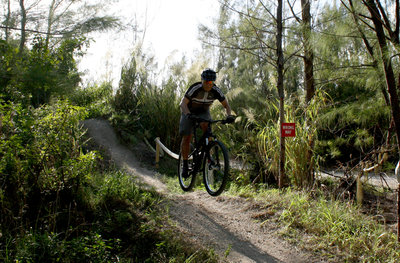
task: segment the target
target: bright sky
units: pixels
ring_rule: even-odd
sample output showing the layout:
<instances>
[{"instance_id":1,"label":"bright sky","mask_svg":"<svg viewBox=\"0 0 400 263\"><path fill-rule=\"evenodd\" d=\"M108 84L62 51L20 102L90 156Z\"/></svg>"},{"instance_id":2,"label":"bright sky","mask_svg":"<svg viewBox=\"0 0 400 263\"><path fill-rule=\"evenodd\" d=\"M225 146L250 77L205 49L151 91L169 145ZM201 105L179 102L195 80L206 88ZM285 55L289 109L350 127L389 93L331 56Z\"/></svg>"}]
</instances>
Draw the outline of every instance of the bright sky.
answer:
<instances>
[{"instance_id":1,"label":"bright sky","mask_svg":"<svg viewBox=\"0 0 400 263\"><path fill-rule=\"evenodd\" d=\"M201 24L211 25L218 13L219 9L218 0L122 0L114 4L115 14L125 21L133 21L138 20L139 28L143 29L147 24L144 42L145 48L155 55L161 71L166 58L174 52L174 59L180 60L183 55L190 58L193 56L194 51L201 49L201 43L198 39L198 25ZM118 83L122 64L128 60L130 56L130 51L135 46L133 32L124 32L116 33L110 32L108 33L103 33L95 37L96 41L92 43L85 56L80 63L80 70L86 72L85 81L100 81L111 78L114 83Z\"/></svg>"}]
</instances>

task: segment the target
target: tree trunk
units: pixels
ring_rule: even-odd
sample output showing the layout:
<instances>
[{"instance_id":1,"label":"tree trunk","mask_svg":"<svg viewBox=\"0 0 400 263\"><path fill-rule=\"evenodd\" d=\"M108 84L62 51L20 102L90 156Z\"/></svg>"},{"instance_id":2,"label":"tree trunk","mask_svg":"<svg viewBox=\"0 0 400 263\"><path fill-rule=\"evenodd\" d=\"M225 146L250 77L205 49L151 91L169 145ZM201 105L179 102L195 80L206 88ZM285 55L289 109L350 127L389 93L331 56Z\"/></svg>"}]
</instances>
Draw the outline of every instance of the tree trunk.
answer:
<instances>
[{"instance_id":1,"label":"tree trunk","mask_svg":"<svg viewBox=\"0 0 400 263\"><path fill-rule=\"evenodd\" d=\"M26 39L26 33L25 29L26 23L26 10L24 4L24 0L19 0L19 2L21 10L21 37L20 41L19 52L22 53L25 45Z\"/></svg>"},{"instance_id":2,"label":"tree trunk","mask_svg":"<svg viewBox=\"0 0 400 263\"><path fill-rule=\"evenodd\" d=\"M311 26L311 7L310 0L301 0L302 10L302 30L304 50L304 83L306 91L306 104L308 105L310 101L311 101L315 94L314 74L313 68L314 64L314 56L313 47L311 41L311 35L312 31ZM314 183L314 165L313 158L314 140L313 136L310 136L308 143L309 148L306 153L307 163L307 177L305 183L310 186Z\"/></svg>"},{"instance_id":3,"label":"tree trunk","mask_svg":"<svg viewBox=\"0 0 400 263\"><path fill-rule=\"evenodd\" d=\"M46 42L46 46L48 49L49 43L51 30L52 28L52 24L54 19L54 15L55 1L57 0L52 0L51 4L50 4L48 16L47 23L47 27Z\"/></svg>"},{"instance_id":4,"label":"tree trunk","mask_svg":"<svg viewBox=\"0 0 400 263\"><path fill-rule=\"evenodd\" d=\"M282 125L284 121L284 85L283 81L284 65L284 59L282 47L283 23L282 19L283 5L282 0L278 0L277 15L277 34L276 38L277 52L277 74L278 76L277 85L280 101L280 127L282 130ZM287 182L285 171L285 161L286 157L285 152L285 137L282 137L280 132L280 152L279 179L278 183L280 188L284 187Z\"/></svg>"},{"instance_id":5,"label":"tree trunk","mask_svg":"<svg viewBox=\"0 0 400 263\"><path fill-rule=\"evenodd\" d=\"M5 24L5 41L8 42L9 36L9 31L11 16L11 5L10 0L8 0L7 3L8 4L7 9L7 14Z\"/></svg>"},{"instance_id":6,"label":"tree trunk","mask_svg":"<svg viewBox=\"0 0 400 263\"><path fill-rule=\"evenodd\" d=\"M390 55L389 54L389 48L387 44L381 17L378 9L374 1L375 0L366 0L364 2L368 9L371 15L372 20L375 28L375 31L379 45L381 53L382 61L386 80L386 84L390 98L391 109L397 138L397 147L400 152L400 109L395 78Z\"/></svg>"},{"instance_id":7,"label":"tree trunk","mask_svg":"<svg viewBox=\"0 0 400 263\"><path fill-rule=\"evenodd\" d=\"M349 2L350 7L350 11L354 20L355 24L360 35L368 52L370 55L373 62L373 66L376 71L379 72L379 67L378 69L379 64L375 56L373 47L365 34L362 29L357 12L355 10L354 5L352 0L348 0ZM390 106L390 101L387 89L384 85L382 85L381 90L385 100L386 104L386 105Z\"/></svg>"},{"instance_id":8,"label":"tree trunk","mask_svg":"<svg viewBox=\"0 0 400 263\"><path fill-rule=\"evenodd\" d=\"M314 54L311 42L311 13L310 11L311 7L310 0L301 0L302 10L302 30L304 45L304 74L305 78L306 98L307 103L312 99L315 93L314 77L313 72L313 68Z\"/></svg>"}]
</instances>

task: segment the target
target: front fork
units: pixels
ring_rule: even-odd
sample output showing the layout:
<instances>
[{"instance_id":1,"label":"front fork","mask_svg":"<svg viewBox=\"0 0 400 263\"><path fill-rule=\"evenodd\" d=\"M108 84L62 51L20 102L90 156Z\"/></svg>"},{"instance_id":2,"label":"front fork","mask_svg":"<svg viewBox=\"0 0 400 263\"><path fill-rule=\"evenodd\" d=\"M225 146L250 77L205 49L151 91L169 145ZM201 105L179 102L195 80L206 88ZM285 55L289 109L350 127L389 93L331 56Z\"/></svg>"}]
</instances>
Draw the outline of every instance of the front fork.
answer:
<instances>
[{"instance_id":1,"label":"front fork","mask_svg":"<svg viewBox=\"0 0 400 263\"><path fill-rule=\"evenodd\" d=\"M193 154L194 162L194 164L192 172L193 174L197 174L200 169L204 159L209 160L211 159L210 156L205 156L206 154L209 155L209 152L205 150L208 146L210 141L214 139L211 137L207 138L205 138L205 145L203 145L200 151ZM204 162L203 166L204 165L208 166L209 164L205 162ZM205 158L206 157L208 158Z\"/></svg>"}]
</instances>

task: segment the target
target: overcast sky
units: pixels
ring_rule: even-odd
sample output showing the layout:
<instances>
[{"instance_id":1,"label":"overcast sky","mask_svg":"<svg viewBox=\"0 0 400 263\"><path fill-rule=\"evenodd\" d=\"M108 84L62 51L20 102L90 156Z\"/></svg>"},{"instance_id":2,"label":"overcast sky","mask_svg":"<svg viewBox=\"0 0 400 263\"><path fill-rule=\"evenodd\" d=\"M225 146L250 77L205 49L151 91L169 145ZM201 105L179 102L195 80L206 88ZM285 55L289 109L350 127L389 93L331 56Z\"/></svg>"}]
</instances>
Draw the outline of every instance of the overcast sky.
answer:
<instances>
[{"instance_id":1,"label":"overcast sky","mask_svg":"<svg viewBox=\"0 0 400 263\"><path fill-rule=\"evenodd\" d=\"M177 61L184 55L191 57L194 51L201 49L201 43L198 39L198 27L199 23L211 25L218 13L218 0L121 0L113 6L113 13L125 21L138 21L138 26L143 29L146 26L146 31L144 41L144 46L155 55L160 69L164 63L166 58L175 51L174 57ZM109 32L94 36L97 42L93 42L87 51L87 55L82 59L79 69L86 72L85 81L100 81L105 79L108 73L115 82L119 80L121 65L129 58L130 52L134 45L134 38L132 32L121 32L117 34L112 32Z\"/></svg>"}]
</instances>

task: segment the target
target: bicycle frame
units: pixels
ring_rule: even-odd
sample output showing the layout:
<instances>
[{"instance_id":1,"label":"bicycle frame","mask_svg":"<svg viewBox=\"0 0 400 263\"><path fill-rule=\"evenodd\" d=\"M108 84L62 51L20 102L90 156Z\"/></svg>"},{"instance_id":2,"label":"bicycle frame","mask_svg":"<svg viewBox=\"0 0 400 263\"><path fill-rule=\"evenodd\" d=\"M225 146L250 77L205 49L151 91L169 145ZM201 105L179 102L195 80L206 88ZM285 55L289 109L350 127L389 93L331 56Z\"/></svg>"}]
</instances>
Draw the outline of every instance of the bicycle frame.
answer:
<instances>
[{"instance_id":1,"label":"bicycle frame","mask_svg":"<svg viewBox=\"0 0 400 263\"><path fill-rule=\"evenodd\" d=\"M197 120L193 120L196 122L194 128L193 134L194 140L194 149L190 155L193 157L193 164L194 162L193 172L196 174L200 171L202 170L204 163L203 165L204 156L207 152L206 146L207 147L208 146L210 137L211 138L216 140L216 136L212 133L212 125L213 123L222 122L226 120L212 120L200 119L200 118ZM197 130L202 122L206 122L209 124L208 125L207 129L199 139L197 137Z\"/></svg>"},{"instance_id":2,"label":"bicycle frame","mask_svg":"<svg viewBox=\"0 0 400 263\"><path fill-rule=\"evenodd\" d=\"M194 137L192 144L194 147L189 155L190 163L188 176L182 176L183 162L182 154L179 155L178 170L179 184L184 191L189 191L194 187L196 180L196 174L203 170L203 182L208 193L213 196L221 194L226 184L229 177L229 157L228 152L223 143L219 141L212 131L212 124L219 122L223 124L231 123L226 120L209 120L197 117L191 119L194 123L194 129L193 133ZM202 136L198 136L198 130L203 122L208 123L207 129L203 132Z\"/></svg>"}]
</instances>

